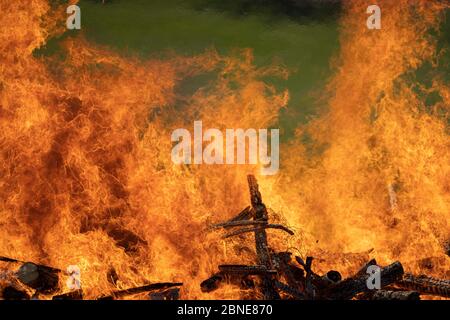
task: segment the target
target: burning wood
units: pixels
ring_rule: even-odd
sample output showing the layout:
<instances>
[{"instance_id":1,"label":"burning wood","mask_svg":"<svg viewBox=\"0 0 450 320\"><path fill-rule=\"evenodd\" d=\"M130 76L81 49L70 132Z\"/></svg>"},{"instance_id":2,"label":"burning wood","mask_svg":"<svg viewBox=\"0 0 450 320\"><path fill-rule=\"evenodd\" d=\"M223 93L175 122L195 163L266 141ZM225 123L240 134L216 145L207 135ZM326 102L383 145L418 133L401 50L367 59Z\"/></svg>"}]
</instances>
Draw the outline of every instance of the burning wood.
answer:
<instances>
[{"instance_id":1,"label":"burning wood","mask_svg":"<svg viewBox=\"0 0 450 320\"><path fill-rule=\"evenodd\" d=\"M239 235L244 233L255 232L266 229L279 229L285 231L291 235L295 234L293 232L284 226L276 224L270 224L264 223L254 228L246 228L240 229L230 233L226 234L223 238L227 238Z\"/></svg>"},{"instance_id":2,"label":"burning wood","mask_svg":"<svg viewBox=\"0 0 450 320\"><path fill-rule=\"evenodd\" d=\"M252 206L246 208L235 217L225 222L212 225L212 229L230 229L249 226L249 228L238 229L229 233L225 237L251 232L255 234L256 264L252 265L228 264L218 265L218 272L199 284L203 293L211 292L226 284L236 285L242 290L250 290L256 293L248 297L262 297L266 299L287 299L312 300L316 299L331 300L363 299L374 300L419 300L421 294L432 295L450 298L450 280L442 280L424 275L418 276L404 273L402 264L397 261L379 270L380 290L371 290L368 285L369 276L368 267L377 266L377 261L373 259L368 261L352 276L344 280L338 271L330 270L321 275L313 271L313 257L302 258L289 252L276 252L268 246L266 230L277 228L293 234L288 228L282 225L269 223L268 211L262 200L256 180L253 176L247 176ZM0 261L10 264L20 264L19 270L11 273L17 280L17 285L7 285L0 291L2 299L38 299L53 294L52 300L83 300L83 291L80 289L60 294L59 275L67 273L59 269L48 266L0 256ZM152 300L179 300L181 283L167 283L163 282L114 291L97 299L102 300L113 300L144 293ZM116 287L119 277L114 267L110 267L106 275L108 282ZM130 233L121 231L117 233L128 237ZM254 278L259 279L258 285L255 286ZM132 244L136 237L130 237Z\"/></svg>"},{"instance_id":3,"label":"burning wood","mask_svg":"<svg viewBox=\"0 0 450 320\"><path fill-rule=\"evenodd\" d=\"M217 289L222 281L224 281L225 277L226 276L222 273L216 273L209 278L203 281L200 285L202 292L211 292Z\"/></svg>"},{"instance_id":4,"label":"burning wood","mask_svg":"<svg viewBox=\"0 0 450 320\"><path fill-rule=\"evenodd\" d=\"M11 263L17 263L21 264L19 270L14 274L19 282L25 286L35 290L34 298L39 299L40 294L47 295L54 294L60 290L59 283L59 273L68 274L59 269L43 265L0 256L0 261ZM117 299L136 294L150 292L149 298L153 300L159 294L165 298L161 300L173 300L180 295L171 290L177 290L179 294L179 288L173 288L182 286L182 283L156 283L122 290L113 291L111 294L100 297L99 300L110 300ZM1 292L1 297L6 300L7 299L21 300L30 298L28 293L14 286L8 285ZM69 292L53 295L52 300L83 300L83 293L82 289L77 289ZM118 276L114 268L110 268L107 275L108 281L116 286Z\"/></svg>"},{"instance_id":5,"label":"burning wood","mask_svg":"<svg viewBox=\"0 0 450 320\"><path fill-rule=\"evenodd\" d=\"M254 218L257 220L268 220L267 209L263 203L256 179L253 175L249 175L248 180L251 202L252 207L255 213ZM254 231L255 233L255 237L256 251L259 264L266 266L268 270L271 269L272 265L269 252L266 233L265 229L258 229ZM278 299L279 295L274 288L273 278L269 275L265 274L261 276L262 286L262 293L264 298L269 300Z\"/></svg>"},{"instance_id":6,"label":"burning wood","mask_svg":"<svg viewBox=\"0 0 450 320\"><path fill-rule=\"evenodd\" d=\"M150 301L151 300L179 300L180 296L180 289L178 288L172 288L170 289L158 292L153 292L149 294Z\"/></svg>"},{"instance_id":7,"label":"burning wood","mask_svg":"<svg viewBox=\"0 0 450 320\"><path fill-rule=\"evenodd\" d=\"M244 209L237 215L235 217L224 223L221 224L226 225L226 224L240 221L244 220L249 219L254 215L252 208L249 206Z\"/></svg>"},{"instance_id":8,"label":"burning wood","mask_svg":"<svg viewBox=\"0 0 450 320\"><path fill-rule=\"evenodd\" d=\"M21 266L17 273L18 280L24 284L40 292L45 293L51 293L57 291L59 287L59 281L58 272L51 268L46 267L29 262L27 262Z\"/></svg>"},{"instance_id":9,"label":"burning wood","mask_svg":"<svg viewBox=\"0 0 450 320\"><path fill-rule=\"evenodd\" d=\"M182 283L153 283L155 284L151 284L143 286L120 290L112 292L110 295L100 297L98 300L112 300L120 298L131 295L148 292L157 291L164 291L171 288L176 287L182 286Z\"/></svg>"},{"instance_id":10,"label":"burning wood","mask_svg":"<svg viewBox=\"0 0 450 320\"><path fill-rule=\"evenodd\" d=\"M303 270L295 266L290 263L291 258L291 254L288 252L283 252L279 253L272 253L272 257L275 268L282 274L283 274L290 287L297 288L304 290L303 283L304 278L304 274ZM286 290L280 289L282 290L286 292Z\"/></svg>"},{"instance_id":11,"label":"burning wood","mask_svg":"<svg viewBox=\"0 0 450 320\"><path fill-rule=\"evenodd\" d=\"M220 265L219 268L220 271L226 274L239 274L258 275L271 274L275 274L278 272L275 270L268 270L266 266L262 266L256 265L257 266L237 265Z\"/></svg>"},{"instance_id":12,"label":"burning wood","mask_svg":"<svg viewBox=\"0 0 450 320\"><path fill-rule=\"evenodd\" d=\"M360 275L357 275L340 282L332 286L320 295L325 299L340 300L351 299L359 293L369 291L367 283L369 276L368 274L364 274ZM401 278L404 272L401 263L397 261L390 265L382 269L380 274L381 288L394 283Z\"/></svg>"},{"instance_id":13,"label":"burning wood","mask_svg":"<svg viewBox=\"0 0 450 320\"><path fill-rule=\"evenodd\" d=\"M450 298L450 280L444 280L438 279L424 275L416 276L409 274L405 274L403 278L395 284L403 289L420 291L420 293L440 296L443 297Z\"/></svg>"},{"instance_id":14,"label":"burning wood","mask_svg":"<svg viewBox=\"0 0 450 320\"><path fill-rule=\"evenodd\" d=\"M292 254L288 252L276 252L269 248L267 240L266 230L273 228L281 229L291 234L294 233L282 225L269 223L269 217L267 209L262 200L255 177L250 175L248 181L252 207L248 207L235 217L225 222L212 225L212 229L230 229L238 227L246 227L227 233L224 238L251 232L255 232L255 243L258 265L219 265L220 271L201 283L202 292L210 292L216 290L225 281L236 283L236 279L244 275L257 275L261 281L259 289L264 299L276 299L280 297L303 300L308 299L345 300L354 298L376 300L420 300L420 294L432 294L444 297L449 297L449 291L450 281L436 279L424 276L416 277L404 273L402 264L397 261L383 268L379 271L380 290L372 290L368 284L369 276L368 269L372 266L377 266L377 262L374 258L367 262L352 276L344 280L339 272L335 270L330 270L322 275L315 273L312 267L313 257L307 257L305 261L300 257L295 256L296 265L292 260ZM394 286L401 289L390 289Z\"/></svg>"},{"instance_id":15,"label":"burning wood","mask_svg":"<svg viewBox=\"0 0 450 320\"><path fill-rule=\"evenodd\" d=\"M228 283L239 286L242 289L253 289L255 286L253 280L249 278L247 274L227 274L223 272L218 272L209 278L203 281L200 285L201 290L206 293L214 291L218 289L222 283Z\"/></svg>"},{"instance_id":16,"label":"burning wood","mask_svg":"<svg viewBox=\"0 0 450 320\"><path fill-rule=\"evenodd\" d=\"M382 290L377 290L373 292L368 292L360 298L362 298L370 300L402 300L400 301L407 300L420 300L420 296L419 292L415 291L402 291Z\"/></svg>"},{"instance_id":17,"label":"burning wood","mask_svg":"<svg viewBox=\"0 0 450 320\"><path fill-rule=\"evenodd\" d=\"M23 290L21 290L13 286L6 286L1 292L1 298L5 300L29 300L30 298L29 294Z\"/></svg>"},{"instance_id":18,"label":"burning wood","mask_svg":"<svg viewBox=\"0 0 450 320\"><path fill-rule=\"evenodd\" d=\"M275 281L275 287L281 291L291 296L296 299L301 300L305 300L306 298L305 294L299 290L294 287L292 287L283 283L279 281Z\"/></svg>"},{"instance_id":19,"label":"burning wood","mask_svg":"<svg viewBox=\"0 0 450 320\"><path fill-rule=\"evenodd\" d=\"M79 289L70 292L58 295L53 296L52 299L53 300L82 300L83 298L83 293L81 289Z\"/></svg>"}]
</instances>

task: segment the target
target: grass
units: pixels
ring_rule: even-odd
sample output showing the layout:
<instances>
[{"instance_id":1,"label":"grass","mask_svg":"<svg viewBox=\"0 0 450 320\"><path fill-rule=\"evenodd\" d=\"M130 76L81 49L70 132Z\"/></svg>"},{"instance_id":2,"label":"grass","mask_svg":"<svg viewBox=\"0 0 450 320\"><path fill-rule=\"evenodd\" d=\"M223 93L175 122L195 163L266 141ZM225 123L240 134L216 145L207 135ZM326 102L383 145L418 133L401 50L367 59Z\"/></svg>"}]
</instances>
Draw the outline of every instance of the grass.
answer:
<instances>
[{"instance_id":1,"label":"grass","mask_svg":"<svg viewBox=\"0 0 450 320\"><path fill-rule=\"evenodd\" d=\"M81 0L80 5L82 13L82 31L87 39L108 46L125 53L130 52L145 57L162 57L168 49L183 55L196 55L212 47L222 54L226 54L236 48L252 48L255 56L255 64L266 65L277 59L293 72L288 80L269 79L273 84L281 89L288 88L291 98L288 108L280 116L280 125L285 132L285 137L290 136L298 123L305 122L317 109L315 94L323 88L330 74L329 59L338 48L337 17L331 12L315 9L304 14L287 14L278 8L259 7L242 10L235 6L224 6L213 0L154 0L150 1L140 0L116 1L103 5L97 1Z\"/></svg>"}]
</instances>

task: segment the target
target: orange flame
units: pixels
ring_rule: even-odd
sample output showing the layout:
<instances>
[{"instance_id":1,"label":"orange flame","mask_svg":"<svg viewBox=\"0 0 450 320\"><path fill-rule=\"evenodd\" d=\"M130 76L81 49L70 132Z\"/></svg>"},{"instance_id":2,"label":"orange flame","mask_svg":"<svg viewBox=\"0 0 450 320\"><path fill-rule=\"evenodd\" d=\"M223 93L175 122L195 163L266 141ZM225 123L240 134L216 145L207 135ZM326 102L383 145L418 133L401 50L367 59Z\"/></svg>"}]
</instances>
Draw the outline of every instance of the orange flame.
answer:
<instances>
[{"instance_id":1,"label":"orange flame","mask_svg":"<svg viewBox=\"0 0 450 320\"><path fill-rule=\"evenodd\" d=\"M254 261L252 239L219 241L219 235L204 231L210 221L225 220L249 204L245 175L260 172L253 166L175 166L170 159L170 134L175 128L190 127L198 118L209 128L264 128L276 124L279 110L287 105L288 92L279 92L261 79L268 74L287 78L287 71L277 66L256 69L248 49L226 57L211 51L195 57L172 56L164 60L141 61L136 58L126 58L77 38L64 41L64 57L39 58L32 55L49 37L62 32L63 8L51 8L45 0L31 1L1 1L0 58L0 231L0 253L65 269L69 265L80 266L85 297L94 298L116 289L106 275L113 268L119 276L118 288L124 288L152 281L183 281L182 298L240 298L243 292L231 287L206 296L200 292L199 283L213 273L219 263ZM281 149L282 168L279 177L259 177L264 200L274 211L274 219L284 220L297 231L297 237L288 239L275 232L270 238L271 245L280 250L298 248L300 253L321 257L316 268L333 268L349 272L360 265L361 256L375 255L382 263L400 259L408 271L447 277L450 264L442 249L442 242L449 238L450 169L448 131L441 110L448 111L450 92L438 77L427 90L439 93L443 100L435 106L437 112L425 112L424 100L414 89L413 70L437 57L436 45L427 30L437 26L444 7L440 2L419 1L409 10L410 1L402 0L394 4L387 0L378 2L383 9L383 28L375 31L365 28L367 1L349 1L343 21L342 49L329 90L332 95L327 113L298 130L298 138ZM184 80L206 72L214 74L214 80L187 99L178 90ZM299 141L307 133L321 148L309 150ZM426 257L436 260L433 270L424 270L420 261Z\"/></svg>"}]
</instances>

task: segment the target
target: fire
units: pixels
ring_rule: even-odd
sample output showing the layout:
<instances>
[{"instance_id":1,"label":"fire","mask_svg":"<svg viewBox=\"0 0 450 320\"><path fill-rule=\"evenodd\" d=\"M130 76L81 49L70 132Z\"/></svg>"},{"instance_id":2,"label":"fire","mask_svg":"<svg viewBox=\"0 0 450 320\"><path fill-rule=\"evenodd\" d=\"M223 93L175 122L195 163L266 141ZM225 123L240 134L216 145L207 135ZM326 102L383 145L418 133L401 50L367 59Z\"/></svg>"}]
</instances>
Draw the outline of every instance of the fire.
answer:
<instances>
[{"instance_id":1,"label":"fire","mask_svg":"<svg viewBox=\"0 0 450 320\"><path fill-rule=\"evenodd\" d=\"M0 1L1 20L0 39L0 254L27 261L38 262L65 270L69 266L79 266L85 298L95 298L113 290L142 285L149 281L183 282L182 298L240 298L244 293L232 286L207 296L200 291L199 283L210 275L221 262L254 262L251 241L221 240L219 234L206 232L209 223L227 219L248 205L246 178L248 173L258 174L260 169L253 165L225 166L178 166L171 161L171 131L189 126L198 118L209 128L267 128L277 124L279 110L287 105L290 93L278 91L263 81L265 75L288 77L288 71L278 65L255 68L250 50L241 50L227 57L210 50L196 57L170 56L163 60L125 57L76 37L64 41L63 55L55 57L38 57L33 53L50 38L64 31L64 7L52 8L45 0L27 1ZM269 240L279 249L298 248L300 254L320 257L318 267L333 266L346 273L360 266L361 256L373 255L384 264L400 259L408 271L419 273L424 270L423 259L431 259L434 267L426 273L449 278L450 260L443 252L443 243L450 238L450 167L447 117L450 94L442 79L434 78L431 87L418 89L439 94L442 99L429 111L414 85L414 70L426 63L433 63L438 56L435 40L427 31L439 25L444 6L441 2L418 1L409 9L410 0L395 2L379 1L383 9L383 28L375 31L366 29L366 1L348 1L342 21L342 47L329 88L328 110L299 130L296 139L280 148L281 166L278 176L258 178L268 207L298 233L292 241L274 231ZM190 77L207 72L214 74L214 80L187 98L177 90ZM301 141L307 133L318 147L310 152ZM114 273L119 277L115 285L110 276Z\"/></svg>"},{"instance_id":2,"label":"fire","mask_svg":"<svg viewBox=\"0 0 450 320\"><path fill-rule=\"evenodd\" d=\"M316 247L333 252L364 252L374 249L371 255L388 262L398 258L410 272L426 271L419 266L422 259L433 259L432 274L449 278L450 260L443 253L442 244L449 236L450 224L450 172L448 126L448 89L437 76L429 88L418 88L415 71L423 65L435 63L438 55L435 40L428 32L439 25L444 5L438 2L426 1L403 1L379 1L383 16L381 30L368 30L364 23L367 17L364 10L370 3L366 1L350 1L345 5L346 14L342 19L341 53L335 67L336 74L329 84L330 99L328 103L329 108L319 117L298 130L298 138L308 134L317 146L313 158L306 155L312 152L294 141L285 153L296 156L284 159L285 167L282 186L289 186L289 204L282 200L278 204L293 223L300 225L319 241ZM430 110L425 104L424 91L437 93L443 99ZM276 193L286 197L286 188L277 188ZM311 250L314 244L308 244L307 249Z\"/></svg>"}]
</instances>

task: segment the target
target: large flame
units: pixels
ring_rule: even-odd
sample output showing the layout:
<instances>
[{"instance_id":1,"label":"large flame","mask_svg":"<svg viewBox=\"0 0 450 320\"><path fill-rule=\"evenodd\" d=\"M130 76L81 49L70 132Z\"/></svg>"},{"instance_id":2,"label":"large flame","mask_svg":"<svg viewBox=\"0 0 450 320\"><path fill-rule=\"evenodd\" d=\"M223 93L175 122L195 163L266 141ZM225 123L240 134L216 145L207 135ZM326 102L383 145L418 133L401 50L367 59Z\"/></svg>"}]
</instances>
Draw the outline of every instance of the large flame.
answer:
<instances>
[{"instance_id":1,"label":"large flame","mask_svg":"<svg viewBox=\"0 0 450 320\"><path fill-rule=\"evenodd\" d=\"M209 222L228 219L249 204L245 175L260 172L255 166L176 166L171 161L171 131L177 128L191 128L194 120L202 120L205 128L264 128L276 125L279 110L287 105L288 92L280 92L262 80L267 75L286 77L288 72L279 66L255 68L250 51L246 50L224 57L211 50L197 57L170 56L163 60L143 60L121 56L108 49L95 46L78 37L64 41L63 55L50 58L38 57L32 53L50 37L62 32L64 8L51 6L44 0L0 1L1 22L0 37L0 254L64 269L71 264L81 268L83 290L87 298L94 298L117 288L107 278L113 268L119 276L118 287L124 288L152 281L181 281L183 298L240 298L243 292L230 286L205 297L200 291L199 283L214 272L219 263L254 261L252 238L222 241L219 235L205 231ZM434 40L428 32L438 26L444 8L441 2L401 0L395 3L379 0L383 11L382 30L369 30L365 27L367 1L348 1L342 21L342 49L336 64L336 73L329 86L329 108L323 115L298 130L298 137L281 149L282 169L277 177L259 177L264 200L274 211L273 218L284 219L298 232L296 237L288 239L275 231L269 240L278 250L297 248L300 254L312 254L325 260L317 266L351 272L370 254L385 262L401 259L408 271L447 277L450 263L441 246L449 238L450 169L448 129L446 125L450 91L439 78L434 78L430 87L419 89L438 93L442 100L429 110L414 84L414 70L427 62L434 63L438 54ZM204 73L213 75L208 85L187 97L178 89L192 77ZM424 270L421 261L425 258L435 261L432 270ZM304 145L306 134L317 148Z\"/></svg>"},{"instance_id":2,"label":"large flame","mask_svg":"<svg viewBox=\"0 0 450 320\"><path fill-rule=\"evenodd\" d=\"M315 142L314 149L295 142L285 153L297 155L285 159L282 187L277 193L285 197L287 185L291 194L288 201L279 202L292 222L300 225L319 241L317 247L334 252L366 252L373 249L372 255L385 262L400 259L409 272L425 272L449 278L450 259L444 255L443 244L450 236L450 142L448 134L449 89L439 77L432 78L429 87L418 85L416 70L427 63L435 65L439 54L431 31L439 26L444 7L441 1L377 1L382 9L382 30L369 30L365 25L368 1L350 1L345 5L346 14L342 20L341 53L336 65L336 74L329 85L330 98L327 112L298 130L298 139L308 137ZM437 93L442 99L431 107L427 107L423 93ZM433 259L433 270L422 269L420 265L423 259Z\"/></svg>"}]
</instances>

